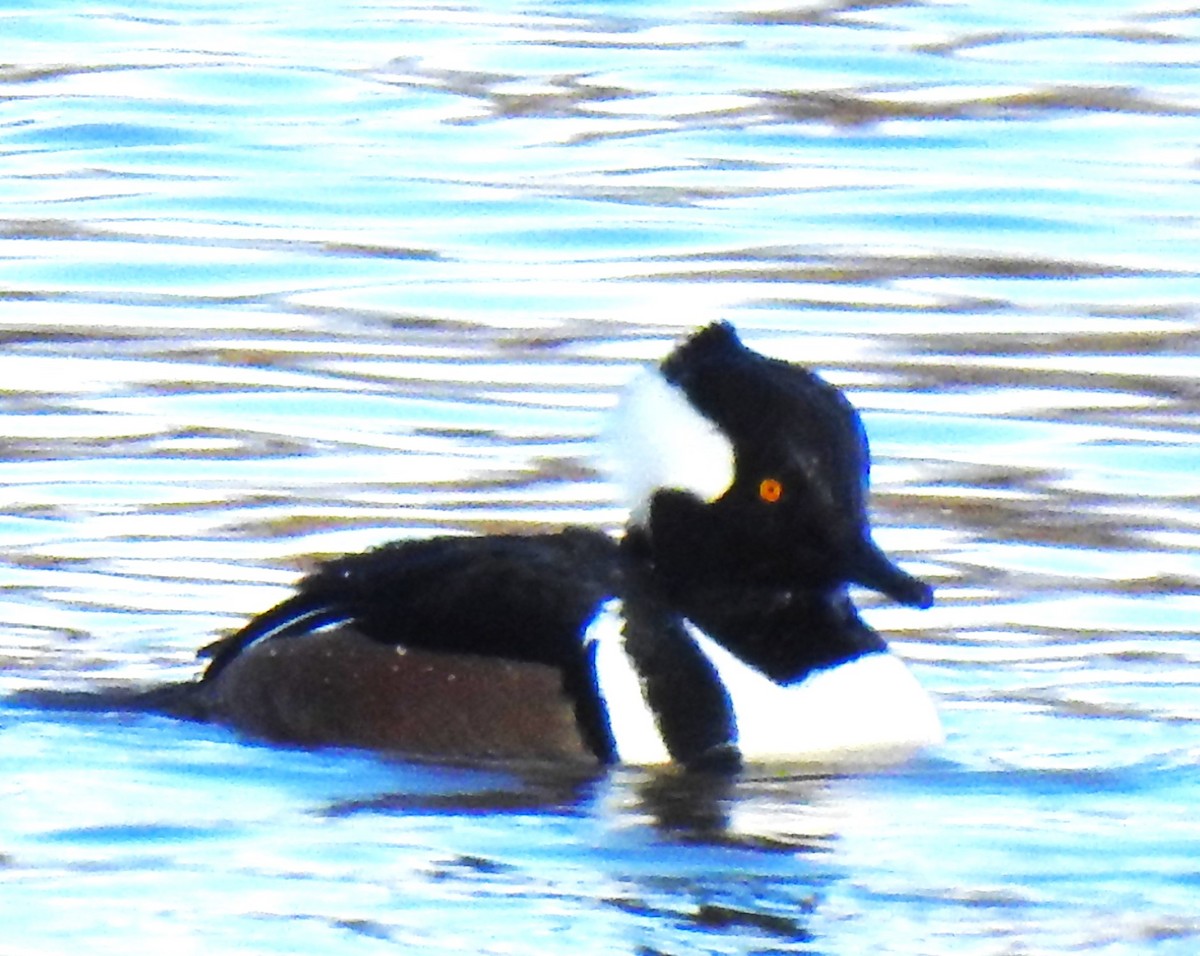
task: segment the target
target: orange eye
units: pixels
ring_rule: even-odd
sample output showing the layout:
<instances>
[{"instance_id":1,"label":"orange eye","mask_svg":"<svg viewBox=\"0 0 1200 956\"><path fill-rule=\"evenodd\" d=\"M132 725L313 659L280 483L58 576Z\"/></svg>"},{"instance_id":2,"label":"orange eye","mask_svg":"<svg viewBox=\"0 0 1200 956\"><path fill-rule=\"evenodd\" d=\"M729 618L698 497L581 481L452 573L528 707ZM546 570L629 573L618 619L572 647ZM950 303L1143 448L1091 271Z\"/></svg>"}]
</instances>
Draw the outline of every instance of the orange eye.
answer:
<instances>
[{"instance_id":1,"label":"orange eye","mask_svg":"<svg viewBox=\"0 0 1200 956\"><path fill-rule=\"evenodd\" d=\"M774 503L780 500L783 493L783 486L781 482L774 478L766 478L760 483L758 491L761 500L768 503Z\"/></svg>"}]
</instances>

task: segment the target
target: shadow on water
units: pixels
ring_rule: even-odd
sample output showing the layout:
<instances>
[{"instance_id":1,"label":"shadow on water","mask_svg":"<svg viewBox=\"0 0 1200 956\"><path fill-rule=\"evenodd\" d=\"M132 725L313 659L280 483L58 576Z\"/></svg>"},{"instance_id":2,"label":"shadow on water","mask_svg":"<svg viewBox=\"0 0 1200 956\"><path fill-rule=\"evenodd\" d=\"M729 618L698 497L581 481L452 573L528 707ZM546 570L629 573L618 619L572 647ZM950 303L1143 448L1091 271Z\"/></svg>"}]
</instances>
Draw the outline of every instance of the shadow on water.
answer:
<instances>
[{"instance_id":1,"label":"shadow on water","mask_svg":"<svg viewBox=\"0 0 1200 956\"><path fill-rule=\"evenodd\" d=\"M620 826L638 826L667 842L735 848L818 852L827 848L829 820L814 811L829 775L812 772L795 775L778 772L769 777L756 776L754 772L722 773L664 770L575 768L553 765L473 764L460 765L465 772L495 769L503 786L466 791L390 793L334 802L320 812L333 818L362 813L408 814L492 815L538 813L574 815L599 814L620 821ZM790 805L795 814L791 819L757 820L758 830L745 825L754 817L745 811L753 804L768 800ZM454 768L455 764L431 763L432 768Z\"/></svg>"},{"instance_id":2,"label":"shadow on water","mask_svg":"<svg viewBox=\"0 0 1200 956\"><path fill-rule=\"evenodd\" d=\"M836 837L827 806L827 777L809 776L756 779L752 776L648 771L574 772L558 767L508 768L497 785L469 791L392 793L333 803L320 812L334 818L367 814L409 820L427 815L442 821L508 818L513 827L538 826L557 816L589 825L574 853L609 884L592 902L628 917L633 935L663 924L682 934L730 933L790 947L812 942L815 938L808 924L825 886L838 877L826 858ZM465 878L511 879L519 885L530 860L507 861L472 854L440 861L428 871L430 880L451 882Z\"/></svg>"}]
</instances>

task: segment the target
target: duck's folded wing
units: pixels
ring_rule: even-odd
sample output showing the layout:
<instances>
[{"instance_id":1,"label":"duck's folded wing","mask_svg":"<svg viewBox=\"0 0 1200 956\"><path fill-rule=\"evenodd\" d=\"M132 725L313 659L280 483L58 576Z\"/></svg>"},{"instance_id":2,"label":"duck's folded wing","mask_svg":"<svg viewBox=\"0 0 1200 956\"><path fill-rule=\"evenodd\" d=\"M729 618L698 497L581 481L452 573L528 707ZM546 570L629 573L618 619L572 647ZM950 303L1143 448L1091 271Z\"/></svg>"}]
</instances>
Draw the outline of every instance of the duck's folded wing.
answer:
<instances>
[{"instance_id":1,"label":"duck's folded wing","mask_svg":"<svg viewBox=\"0 0 1200 956\"><path fill-rule=\"evenodd\" d=\"M262 640L303 636L333 625L344 623L353 619L353 613L348 609L302 591L268 611L254 618L242 629L201 649L200 655L211 659L205 674L206 679L214 678L239 654L249 646Z\"/></svg>"},{"instance_id":2,"label":"duck's folded wing","mask_svg":"<svg viewBox=\"0 0 1200 956\"><path fill-rule=\"evenodd\" d=\"M302 638L335 625L348 624L375 641L397 646L492 656L559 665L578 651L582 633L595 610L617 587L618 561L616 542L599 532L572 529L554 534L447 538L393 543L368 552L332 560L302 581L297 594L252 620L238 632L206 648L212 659L205 677L212 679L243 650L259 641Z\"/></svg>"}]
</instances>

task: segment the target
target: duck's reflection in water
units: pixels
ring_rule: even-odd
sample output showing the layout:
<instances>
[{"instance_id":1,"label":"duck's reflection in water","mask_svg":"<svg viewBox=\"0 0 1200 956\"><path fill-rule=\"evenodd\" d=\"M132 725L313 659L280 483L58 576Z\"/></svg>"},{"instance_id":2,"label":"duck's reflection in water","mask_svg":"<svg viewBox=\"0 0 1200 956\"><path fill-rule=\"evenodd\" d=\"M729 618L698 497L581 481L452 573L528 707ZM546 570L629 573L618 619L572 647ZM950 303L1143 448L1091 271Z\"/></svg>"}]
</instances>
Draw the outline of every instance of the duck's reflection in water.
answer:
<instances>
[{"instance_id":1,"label":"duck's reflection in water","mask_svg":"<svg viewBox=\"0 0 1200 956\"><path fill-rule=\"evenodd\" d=\"M333 804L323 810L328 817L375 813L422 820L443 819L462 836L486 818L489 846L449 858L440 844L428 876L443 882L459 873L474 893L543 894L551 883L557 894L578 895L577 905L612 910L631 946L642 953L672 951L687 939L700 951L709 951L712 934L778 951L810 948L815 938L811 923L828 887L844 878L831 852L837 841L837 800L829 776L798 774L791 776L621 768L602 770L556 766L499 767L481 772L477 764L451 788L392 793ZM507 825L511 839L493 840ZM580 878L580 864L594 875ZM569 857L569 871L558 872Z\"/></svg>"}]
</instances>

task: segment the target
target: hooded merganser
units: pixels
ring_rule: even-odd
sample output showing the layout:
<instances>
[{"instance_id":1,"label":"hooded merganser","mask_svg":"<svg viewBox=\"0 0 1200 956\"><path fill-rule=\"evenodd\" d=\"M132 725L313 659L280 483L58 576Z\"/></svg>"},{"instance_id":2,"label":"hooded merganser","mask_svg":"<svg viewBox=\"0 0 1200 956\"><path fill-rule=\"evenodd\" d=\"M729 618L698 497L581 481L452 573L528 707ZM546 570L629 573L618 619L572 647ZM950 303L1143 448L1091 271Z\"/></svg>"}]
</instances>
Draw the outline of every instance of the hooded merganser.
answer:
<instances>
[{"instance_id":1,"label":"hooded merganser","mask_svg":"<svg viewBox=\"0 0 1200 956\"><path fill-rule=\"evenodd\" d=\"M869 448L858 414L840 390L799 366L746 349L730 325L718 322L695 333L627 389L617 409L614 434L625 450L619 476L629 498L630 520L623 539L580 527L547 534L448 537L398 542L321 564L291 597L208 649L212 661L193 689L191 712L278 741L378 748L424 756L542 758L708 767L767 761L814 762L893 756L942 740L935 708L902 662L859 616L846 591L851 583L871 588L909 606L928 607L932 589L895 566L872 542L866 507Z\"/></svg>"}]
</instances>

